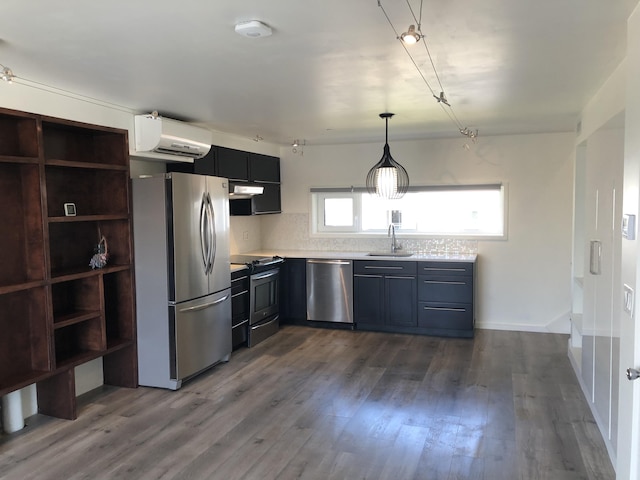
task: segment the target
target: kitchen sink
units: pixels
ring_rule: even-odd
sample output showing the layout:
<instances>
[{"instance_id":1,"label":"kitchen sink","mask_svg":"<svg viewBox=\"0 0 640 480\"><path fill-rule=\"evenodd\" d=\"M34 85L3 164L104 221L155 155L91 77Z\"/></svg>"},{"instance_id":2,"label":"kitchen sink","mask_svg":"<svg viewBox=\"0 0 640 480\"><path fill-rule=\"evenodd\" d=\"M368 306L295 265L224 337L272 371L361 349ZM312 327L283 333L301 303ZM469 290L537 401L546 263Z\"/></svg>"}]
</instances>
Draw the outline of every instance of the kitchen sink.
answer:
<instances>
[{"instance_id":1,"label":"kitchen sink","mask_svg":"<svg viewBox=\"0 0 640 480\"><path fill-rule=\"evenodd\" d=\"M413 255L413 253L411 252L399 252L381 251L378 251L374 252L370 252L366 254L369 256L378 256L399 257L409 257Z\"/></svg>"}]
</instances>

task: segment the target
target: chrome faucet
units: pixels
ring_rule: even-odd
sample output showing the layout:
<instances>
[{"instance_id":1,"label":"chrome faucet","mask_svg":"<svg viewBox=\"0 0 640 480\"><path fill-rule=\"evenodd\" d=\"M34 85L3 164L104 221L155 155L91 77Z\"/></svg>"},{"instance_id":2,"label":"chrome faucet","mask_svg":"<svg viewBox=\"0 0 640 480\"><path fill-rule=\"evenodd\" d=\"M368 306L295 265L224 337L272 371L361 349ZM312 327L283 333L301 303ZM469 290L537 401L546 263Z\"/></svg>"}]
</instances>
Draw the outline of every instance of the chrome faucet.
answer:
<instances>
[{"instance_id":1,"label":"chrome faucet","mask_svg":"<svg viewBox=\"0 0 640 480\"><path fill-rule=\"evenodd\" d=\"M391 252L394 253L397 251L402 249L401 245L397 243L395 232L395 226L392 222L389 226L388 231L388 236L391 237Z\"/></svg>"}]
</instances>

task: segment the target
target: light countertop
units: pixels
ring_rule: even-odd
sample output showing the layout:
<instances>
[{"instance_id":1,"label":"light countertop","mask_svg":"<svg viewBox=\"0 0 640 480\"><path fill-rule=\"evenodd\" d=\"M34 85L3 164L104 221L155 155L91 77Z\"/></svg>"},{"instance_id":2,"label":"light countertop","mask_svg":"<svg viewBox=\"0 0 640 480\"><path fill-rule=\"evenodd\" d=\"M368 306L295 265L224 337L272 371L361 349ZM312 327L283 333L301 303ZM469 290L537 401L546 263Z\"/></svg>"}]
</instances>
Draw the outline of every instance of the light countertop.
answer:
<instances>
[{"instance_id":1,"label":"light countertop","mask_svg":"<svg viewBox=\"0 0 640 480\"><path fill-rule=\"evenodd\" d=\"M256 250L245 254L265 256L265 257L277 255L284 258L306 258L329 259L362 260L385 260L408 261L434 261L467 262L475 262L477 258L477 254L428 254L416 253L407 257L368 255L367 252L347 252L325 251L301 250Z\"/></svg>"}]
</instances>

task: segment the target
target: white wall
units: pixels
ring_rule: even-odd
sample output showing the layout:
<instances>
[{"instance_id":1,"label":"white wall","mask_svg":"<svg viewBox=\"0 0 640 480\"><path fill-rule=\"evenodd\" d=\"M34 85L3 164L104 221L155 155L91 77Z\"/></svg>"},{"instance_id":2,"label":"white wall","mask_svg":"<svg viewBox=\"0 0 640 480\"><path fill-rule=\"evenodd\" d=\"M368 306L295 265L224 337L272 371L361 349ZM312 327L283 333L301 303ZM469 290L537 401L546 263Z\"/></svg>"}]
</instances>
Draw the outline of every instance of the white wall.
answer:
<instances>
[{"instance_id":1,"label":"white wall","mask_svg":"<svg viewBox=\"0 0 640 480\"><path fill-rule=\"evenodd\" d=\"M574 133L482 137L466 151L464 138L417 141L394 141L391 126L389 142L392 156L406 168L412 185L505 182L509 188L508 240L478 240L479 269L478 327L535 331L569 331L571 242L573 153L575 137ZM262 217L263 248L271 249L278 248L277 237L295 238L301 250L318 244L308 237L309 187L363 186L367 171L382 155L382 142L378 144L361 144L326 146L305 145L304 156L293 155L288 147L281 150L282 200L283 214L279 216ZM358 240L348 241L333 242L351 250L357 250Z\"/></svg>"}]
</instances>

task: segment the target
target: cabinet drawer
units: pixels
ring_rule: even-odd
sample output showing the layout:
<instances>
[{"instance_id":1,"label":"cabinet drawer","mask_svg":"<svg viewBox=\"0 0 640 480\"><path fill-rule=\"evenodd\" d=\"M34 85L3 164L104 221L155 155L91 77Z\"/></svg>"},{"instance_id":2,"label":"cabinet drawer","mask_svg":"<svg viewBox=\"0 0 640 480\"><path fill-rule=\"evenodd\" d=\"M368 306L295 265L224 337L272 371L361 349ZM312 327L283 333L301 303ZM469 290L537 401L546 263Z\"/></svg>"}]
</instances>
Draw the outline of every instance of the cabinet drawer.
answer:
<instances>
[{"instance_id":1,"label":"cabinet drawer","mask_svg":"<svg viewBox=\"0 0 640 480\"><path fill-rule=\"evenodd\" d=\"M390 275L394 276L403 275L416 275L417 267L417 263L409 261L354 261L354 274L375 275Z\"/></svg>"},{"instance_id":2,"label":"cabinet drawer","mask_svg":"<svg viewBox=\"0 0 640 480\"><path fill-rule=\"evenodd\" d=\"M231 292L232 296L231 300L232 306L232 317L234 326L248 318L249 288L249 277L246 276L246 272L240 272L241 276L238 278L232 278L238 275L239 272L232 273Z\"/></svg>"},{"instance_id":3,"label":"cabinet drawer","mask_svg":"<svg viewBox=\"0 0 640 480\"><path fill-rule=\"evenodd\" d=\"M473 268L474 264L469 262L453 262L431 261L419 262L418 269L418 273L422 275L455 276L453 275L469 276L473 276Z\"/></svg>"},{"instance_id":4,"label":"cabinet drawer","mask_svg":"<svg viewBox=\"0 0 640 480\"><path fill-rule=\"evenodd\" d=\"M418 287L418 301L428 302L473 303L473 278L462 276L432 276L420 275Z\"/></svg>"},{"instance_id":5,"label":"cabinet drawer","mask_svg":"<svg viewBox=\"0 0 640 480\"><path fill-rule=\"evenodd\" d=\"M456 304L419 302L418 313L418 326L427 328L460 330L473 329L473 309L471 304Z\"/></svg>"}]
</instances>

